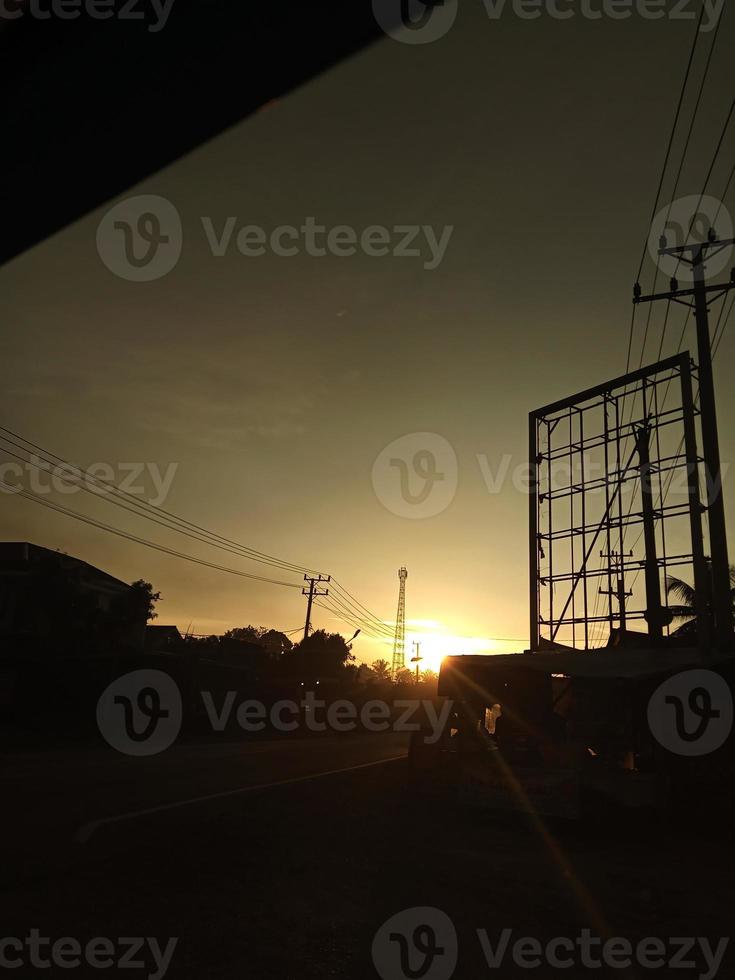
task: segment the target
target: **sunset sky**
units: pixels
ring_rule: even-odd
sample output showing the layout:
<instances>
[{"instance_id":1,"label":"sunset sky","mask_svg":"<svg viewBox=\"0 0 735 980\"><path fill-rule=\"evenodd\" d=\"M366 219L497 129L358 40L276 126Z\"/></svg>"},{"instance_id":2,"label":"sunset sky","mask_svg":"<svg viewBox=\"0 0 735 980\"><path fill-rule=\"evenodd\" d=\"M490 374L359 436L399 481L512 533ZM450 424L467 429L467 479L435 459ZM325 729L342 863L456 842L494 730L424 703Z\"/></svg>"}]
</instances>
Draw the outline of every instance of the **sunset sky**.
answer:
<instances>
[{"instance_id":1,"label":"sunset sky","mask_svg":"<svg viewBox=\"0 0 735 980\"><path fill-rule=\"evenodd\" d=\"M183 258L169 275L148 284L125 281L106 269L96 250L97 225L114 201L0 269L0 349L4 370L0 423L78 464L177 464L165 509L263 552L333 574L381 620L395 621L399 566L407 565L408 650L418 637L428 666L436 667L442 654L520 649L527 640L527 498L510 477L526 461L528 410L624 372L631 292L693 28L689 21L488 20L480 2L462 5L455 29L433 44L409 45L386 39L274 104L123 195L154 194L169 199L182 216ZM208 634L251 623L290 631L303 626L305 604L300 592L236 577L170 558L6 494L0 498L0 537L62 549L127 581L143 577L163 594L158 621ZM444 260L432 270L418 257L329 256L212 256L201 218L219 230L231 215L242 226L300 225L311 215L324 226L453 226ZM457 456L457 491L442 512L419 520L396 514L374 488L373 465L388 444L415 432L442 435ZM58 498L63 505L209 560L265 575L274 573L164 531L82 494ZM726 334L716 362L723 460L728 466L735 455L732 374L735 332ZM698 193L723 119L723 101L704 103L694 136L704 151L682 178L681 193ZM359 660L390 659L390 645L362 636L353 647ZM729 91L732 69L725 55L711 66L712 91ZM506 457L510 476L494 494L482 474L496 473ZM316 610L314 626L353 633L326 611ZM732 164L732 148L722 158L711 188L716 194ZM663 310L656 311L647 361L654 361ZM674 353L682 315L677 310L664 354ZM722 28L732 40L733 17ZM735 526L730 490L729 524Z\"/></svg>"}]
</instances>

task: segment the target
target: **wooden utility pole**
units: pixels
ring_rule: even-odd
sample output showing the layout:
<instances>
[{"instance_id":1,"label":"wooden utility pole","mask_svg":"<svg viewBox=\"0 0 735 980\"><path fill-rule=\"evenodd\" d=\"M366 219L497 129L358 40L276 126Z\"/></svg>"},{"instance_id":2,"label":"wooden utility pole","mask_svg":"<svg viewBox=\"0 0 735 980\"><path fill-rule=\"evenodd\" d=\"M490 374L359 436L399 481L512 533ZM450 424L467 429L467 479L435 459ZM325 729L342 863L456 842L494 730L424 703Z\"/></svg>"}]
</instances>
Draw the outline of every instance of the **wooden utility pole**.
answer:
<instances>
[{"instance_id":1,"label":"wooden utility pole","mask_svg":"<svg viewBox=\"0 0 735 980\"><path fill-rule=\"evenodd\" d=\"M660 241L659 256L674 256L692 269L694 285L692 289L681 290L676 279L672 279L670 292L641 296L640 286L636 284L634 304L662 300L679 303L694 310L697 332L697 354L703 455L705 472L712 578L712 606L715 647L722 652L733 647L733 620L729 573L729 564L715 395L712 366L712 356L709 320L709 303L723 297L735 287L735 269L731 275L731 282L707 286L705 277L706 261L735 244L735 239L718 241L715 231L711 228L707 242L674 247L669 247L664 235Z\"/></svg>"},{"instance_id":2,"label":"wooden utility pole","mask_svg":"<svg viewBox=\"0 0 735 980\"><path fill-rule=\"evenodd\" d=\"M420 681L420 671L419 664L423 659L420 655L420 641L414 641L414 645L415 655L411 658L411 662L415 664L416 684L418 685Z\"/></svg>"},{"instance_id":3,"label":"wooden utility pole","mask_svg":"<svg viewBox=\"0 0 735 980\"><path fill-rule=\"evenodd\" d=\"M303 640L308 638L311 625L311 616L314 598L318 596L326 596L330 593L328 589L320 590L316 588L319 583L331 581L331 576L324 577L321 574L317 577L312 577L305 575L304 580L309 583L309 589L302 588L302 595L308 596L305 626Z\"/></svg>"},{"instance_id":4,"label":"wooden utility pole","mask_svg":"<svg viewBox=\"0 0 735 980\"><path fill-rule=\"evenodd\" d=\"M612 552L608 554L601 552L601 558L607 558L612 568L616 569L617 573L616 580L616 589L611 591L607 590L599 589L599 594L611 596L617 599L619 606L619 626L621 631L624 632L627 626L626 607L626 600L632 596L632 591L626 591L624 575L625 564L623 556L617 552ZM632 557L632 551L628 553L627 557Z\"/></svg>"},{"instance_id":5,"label":"wooden utility pole","mask_svg":"<svg viewBox=\"0 0 735 980\"><path fill-rule=\"evenodd\" d=\"M657 644L662 640L664 622L661 595L660 569L657 554L654 497L653 485L651 477L650 444L650 427L642 424L636 434L636 445L638 454L641 492L643 528L645 547L646 620L648 625L649 637L653 644Z\"/></svg>"}]
</instances>

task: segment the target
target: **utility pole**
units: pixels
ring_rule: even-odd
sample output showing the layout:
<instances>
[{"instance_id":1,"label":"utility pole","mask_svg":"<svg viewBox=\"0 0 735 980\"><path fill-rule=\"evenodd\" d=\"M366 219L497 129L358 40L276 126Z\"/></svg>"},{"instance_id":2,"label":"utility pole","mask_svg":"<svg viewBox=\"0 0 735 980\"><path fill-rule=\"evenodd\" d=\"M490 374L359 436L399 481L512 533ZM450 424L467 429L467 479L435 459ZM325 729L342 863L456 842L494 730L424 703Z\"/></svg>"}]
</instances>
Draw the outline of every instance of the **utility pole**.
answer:
<instances>
[{"instance_id":1,"label":"utility pole","mask_svg":"<svg viewBox=\"0 0 735 980\"><path fill-rule=\"evenodd\" d=\"M650 440L650 427L645 423L637 429L635 437L638 456L642 503L642 514L645 549L646 621L648 625L649 637L653 645L658 645L663 638L664 616L661 600L660 570L657 553L653 483L651 479Z\"/></svg>"},{"instance_id":2,"label":"utility pole","mask_svg":"<svg viewBox=\"0 0 735 980\"><path fill-rule=\"evenodd\" d=\"M420 655L420 641L414 641L414 646L415 654L411 659L411 663L415 663L416 683L418 685L420 681L420 673L419 666L420 662L424 659Z\"/></svg>"},{"instance_id":3,"label":"utility pole","mask_svg":"<svg viewBox=\"0 0 735 980\"><path fill-rule=\"evenodd\" d=\"M634 304L665 300L679 303L694 310L697 330L698 369L702 435L707 497L712 578L712 610L714 617L715 647L723 652L733 646L733 621L729 577L729 565L713 373L710 329L709 324L709 303L721 298L735 287L735 269L731 274L730 282L707 286L705 277L706 261L735 244L735 239L718 241L715 231L711 228L707 242L674 247L669 247L665 235L661 237L659 255L677 256L679 260L692 268L694 285L692 289L680 290L677 278L672 278L670 292L642 296L639 283L635 285Z\"/></svg>"},{"instance_id":4,"label":"utility pole","mask_svg":"<svg viewBox=\"0 0 735 980\"><path fill-rule=\"evenodd\" d=\"M305 627L303 640L307 640L311 625L311 617L313 602L314 598L318 596L326 596L330 593L328 589L320 590L316 587L319 583L331 581L331 576L324 577L321 574L317 577L304 576L304 580L309 583L309 589L302 588L302 595L308 596Z\"/></svg>"},{"instance_id":5,"label":"utility pole","mask_svg":"<svg viewBox=\"0 0 735 980\"><path fill-rule=\"evenodd\" d=\"M620 631L625 632L627 624L626 611L626 599L632 596L632 592L625 589L624 572L624 556L615 551L608 554L604 552L600 552L601 558L607 558L611 568L617 569L616 584L616 590L607 590L599 589L599 594L604 595L611 596L617 599L619 606L619 619ZM627 557L632 557L633 551L627 553Z\"/></svg>"}]
</instances>

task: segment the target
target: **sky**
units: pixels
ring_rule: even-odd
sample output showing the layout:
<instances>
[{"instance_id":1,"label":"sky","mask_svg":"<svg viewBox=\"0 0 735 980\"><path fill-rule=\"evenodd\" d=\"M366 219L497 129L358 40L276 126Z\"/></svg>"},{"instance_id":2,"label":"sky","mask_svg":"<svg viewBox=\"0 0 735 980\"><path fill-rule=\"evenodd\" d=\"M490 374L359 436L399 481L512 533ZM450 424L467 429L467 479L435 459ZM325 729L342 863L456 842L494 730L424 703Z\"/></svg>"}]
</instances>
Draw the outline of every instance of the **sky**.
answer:
<instances>
[{"instance_id":1,"label":"sky","mask_svg":"<svg viewBox=\"0 0 735 980\"><path fill-rule=\"evenodd\" d=\"M395 621L399 566L407 566L408 647L419 638L427 666L437 667L441 654L521 650L528 639L527 497L513 476L526 463L528 411L625 371L632 290L693 30L689 20L521 19L510 10L493 21L479 2L462 4L452 30L432 43L410 45L388 37L293 92L0 269L0 352L5 370L0 423L79 465L106 464L121 478L136 464L148 466L138 485L158 499L151 471L174 474L163 507L189 520L273 556L329 572L386 624ZM303 626L305 602L299 589L260 583L171 558L7 494L0 499L0 540L27 540L75 555L128 582L143 577L162 593L158 621L203 634L251 623L291 631ZM184 249L169 273L146 283L123 278L105 264L97 228L114 237L110 207L140 194L165 198L180 216ZM242 255L234 242L244 226L301 228L309 218L328 228L385 226L394 247L400 226L421 227L411 244L420 255L306 255L302 233L297 255ZM699 193L731 96L732 71L727 56L735 21L728 10L677 196ZM259 574L274 572L184 539L80 493L51 500L204 559ZM723 461L729 465L734 453L731 330L716 360ZM362 635L353 647L359 661L390 657L391 644ZM441 464L427 504L420 502L427 448ZM732 165L732 132L710 185L716 195ZM320 608L313 625L351 635L351 626ZM654 361L664 310L655 310L645 362ZM485 478L503 465L510 476L492 493ZM235 218L229 249L220 240L228 218ZM674 353L679 327L670 331L663 354ZM638 327L632 360L639 361L642 330ZM653 279L653 265L647 260L644 285Z\"/></svg>"}]
</instances>

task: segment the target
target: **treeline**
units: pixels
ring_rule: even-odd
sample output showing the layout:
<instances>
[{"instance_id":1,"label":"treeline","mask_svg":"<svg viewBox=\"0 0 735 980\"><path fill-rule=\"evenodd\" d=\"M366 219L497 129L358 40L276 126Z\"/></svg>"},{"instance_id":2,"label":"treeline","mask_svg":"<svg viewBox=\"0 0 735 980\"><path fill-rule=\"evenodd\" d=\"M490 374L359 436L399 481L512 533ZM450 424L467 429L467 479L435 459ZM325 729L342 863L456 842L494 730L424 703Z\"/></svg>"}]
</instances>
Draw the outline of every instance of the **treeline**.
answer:
<instances>
[{"instance_id":1,"label":"treeline","mask_svg":"<svg viewBox=\"0 0 735 980\"><path fill-rule=\"evenodd\" d=\"M309 635L307 639L295 643L285 634L272 628L248 626L230 630L221 636L185 637L184 644L186 649L197 654L200 660L216 662L232 667L246 669L261 681L297 680L305 684L314 684L318 681L330 681L344 688L358 685L379 688L416 687L416 674L406 668L392 679L390 665L386 659L378 659L370 665L358 664L352 648L341 634L318 630ZM433 671L425 670L419 676L420 687L435 688L437 677Z\"/></svg>"}]
</instances>

